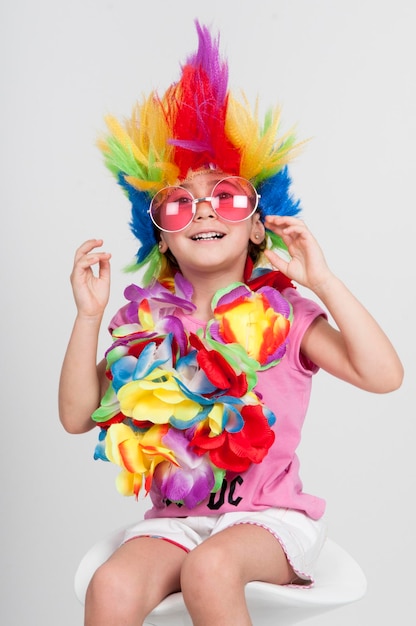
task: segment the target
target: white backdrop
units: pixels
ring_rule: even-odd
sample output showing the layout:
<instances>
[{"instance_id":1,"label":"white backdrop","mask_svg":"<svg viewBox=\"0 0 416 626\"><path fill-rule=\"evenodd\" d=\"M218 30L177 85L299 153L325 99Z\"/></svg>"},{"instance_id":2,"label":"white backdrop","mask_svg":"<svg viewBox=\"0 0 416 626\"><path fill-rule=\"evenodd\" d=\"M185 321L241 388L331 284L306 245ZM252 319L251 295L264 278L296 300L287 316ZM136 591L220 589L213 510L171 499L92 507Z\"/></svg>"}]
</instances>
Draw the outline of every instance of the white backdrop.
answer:
<instances>
[{"instance_id":1,"label":"white backdrop","mask_svg":"<svg viewBox=\"0 0 416 626\"><path fill-rule=\"evenodd\" d=\"M97 433L74 437L64 432L56 415L59 371L75 312L69 282L74 250L85 238L102 237L113 256L112 296L106 319L123 303L122 290L131 278L121 272L137 248L128 228L129 206L103 165L95 141L107 112L127 116L135 99L155 87L164 90L179 74L179 63L196 47L194 17L222 32L222 48L229 58L231 87L244 89L252 102L258 92L263 108L281 102L285 129L297 122L299 136L314 138L292 169L296 193L302 197L305 219L321 243L331 266L376 316L397 347L406 368L406 381L399 391L383 397L364 393L321 373L317 378L300 452L305 489L327 498L330 535L356 557L368 576L369 590L364 600L319 620L320 625L342 626L395 623L398 607L408 616L414 614L414 603L409 591L413 574L410 557L415 555L414 472L414 367L415 203L415 85L414 74L416 5L410 0L227 0L149 0L74 0L64 3L53 0L12 0L1 2L1 200L2 344L1 547L2 571L0 622L8 626L81 626L83 613L73 594L73 574L83 553L99 536L142 515L147 503L121 497L114 488L115 467L91 460ZM102 350L109 340L103 329Z\"/></svg>"}]
</instances>

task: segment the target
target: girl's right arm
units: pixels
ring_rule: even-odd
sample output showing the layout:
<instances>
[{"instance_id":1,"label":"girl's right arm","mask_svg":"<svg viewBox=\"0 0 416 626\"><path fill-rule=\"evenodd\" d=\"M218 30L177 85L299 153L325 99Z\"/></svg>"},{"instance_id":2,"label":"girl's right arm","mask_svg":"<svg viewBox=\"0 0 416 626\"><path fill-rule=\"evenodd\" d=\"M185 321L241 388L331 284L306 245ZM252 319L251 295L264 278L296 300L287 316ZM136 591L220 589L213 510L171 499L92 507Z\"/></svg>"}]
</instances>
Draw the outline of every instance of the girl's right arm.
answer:
<instances>
[{"instance_id":1,"label":"girl's right arm","mask_svg":"<svg viewBox=\"0 0 416 626\"><path fill-rule=\"evenodd\" d=\"M71 275L71 282L77 309L77 315L62 367L59 388L59 414L62 425L69 433L83 433L93 428L95 424L91 419L91 415L99 405L102 396L106 388L105 367L104 361L96 365L99 332L104 311L108 301L110 289L110 254L93 250L103 244L102 240L91 239L87 241L76 250L74 265ZM98 263L98 275L94 274L92 267Z\"/></svg>"}]
</instances>

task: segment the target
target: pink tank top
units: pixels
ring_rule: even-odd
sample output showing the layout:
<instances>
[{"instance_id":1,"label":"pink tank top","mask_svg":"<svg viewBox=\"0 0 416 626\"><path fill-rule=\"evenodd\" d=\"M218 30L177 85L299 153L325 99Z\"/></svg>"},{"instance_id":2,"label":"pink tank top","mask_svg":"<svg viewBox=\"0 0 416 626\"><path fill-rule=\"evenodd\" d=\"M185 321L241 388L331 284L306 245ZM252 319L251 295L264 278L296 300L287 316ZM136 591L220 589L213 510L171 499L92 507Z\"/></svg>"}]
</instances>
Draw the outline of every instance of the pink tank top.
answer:
<instances>
[{"instance_id":1,"label":"pink tank top","mask_svg":"<svg viewBox=\"0 0 416 626\"><path fill-rule=\"evenodd\" d=\"M263 402L276 414L276 422L273 427L276 437L274 443L261 463L251 465L247 471L240 473L227 472L220 490L192 509L164 500L153 485L150 494L153 505L145 514L145 518L217 515L232 511L257 511L272 507L280 507L294 509L304 512L313 519L318 519L323 515L325 508L325 500L304 492L299 474L299 462L296 451L300 441L302 428L310 399L312 376L319 370L316 366L302 358L300 347L303 336L310 325L317 317L325 314L318 304L301 296L295 289L288 288L281 293L292 303L294 316L289 336L288 348L285 356L278 365L267 370L258 372L258 382L255 389L262 397ZM191 317L178 313L186 330L192 332L204 327L203 323ZM113 321L114 326L122 322L116 317Z\"/></svg>"}]
</instances>

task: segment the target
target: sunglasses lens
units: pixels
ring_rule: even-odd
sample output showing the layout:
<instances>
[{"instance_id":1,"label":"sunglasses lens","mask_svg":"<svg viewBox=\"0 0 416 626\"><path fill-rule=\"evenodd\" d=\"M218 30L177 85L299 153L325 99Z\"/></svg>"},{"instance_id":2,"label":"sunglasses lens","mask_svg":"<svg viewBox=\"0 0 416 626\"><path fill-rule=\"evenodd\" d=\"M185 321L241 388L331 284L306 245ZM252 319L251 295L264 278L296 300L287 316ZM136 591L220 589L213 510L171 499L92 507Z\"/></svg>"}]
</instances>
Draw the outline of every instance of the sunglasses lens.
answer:
<instances>
[{"instance_id":1,"label":"sunglasses lens","mask_svg":"<svg viewBox=\"0 0 416 626\"><path fill-rule=\"evenodd\" d=\"M218 216L223 219L232 222L237 222L242 221L248 218L253 214L257 207L257 194L254 188L249 181L239 177L229 177L216 184L212 193L212 204Z\"/></svg>"},{"instance_id":2,"label":"sunglasses lens","mask_svg":"<svg viewBox=\"0 0 416 626\"><path fill-rule=\"evenodd\" d=\"M172 232L179 231L185 228L189 225L193 218L193 196L186 190L179 187L167 187L158 192L153 198L150 208L150 212L152 219L158 228L165 231Z\"/></svg>"}]
</instances>

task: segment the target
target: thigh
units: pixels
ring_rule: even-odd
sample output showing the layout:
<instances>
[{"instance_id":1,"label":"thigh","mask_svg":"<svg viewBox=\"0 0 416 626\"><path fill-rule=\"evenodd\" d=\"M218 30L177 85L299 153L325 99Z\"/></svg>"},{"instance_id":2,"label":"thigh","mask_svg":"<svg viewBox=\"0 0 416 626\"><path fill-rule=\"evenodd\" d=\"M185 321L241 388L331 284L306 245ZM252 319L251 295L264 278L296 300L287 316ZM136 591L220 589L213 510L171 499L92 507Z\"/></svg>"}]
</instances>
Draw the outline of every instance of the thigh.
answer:
<instances>
[{"instance_id":1,"label":"thigh","mask_svg":"<svg viewBox=\"0 0 416 626\"><path fill-rule=\"evenodd\" d=\"M194 559L199 558L211 566L220 570L229 569L235 572L236 576L243 584L255 580L277 584L288 584L296 577L283 549L279 542L266 528L250 523L241 523L227 528L213 535L191 553Z\"/></svg>"},{"instance_id":2,"label":"thigh","mask_svg":"<svg viewBox=\"0 0 416 626\"><path fill-rule=\"evenodd\" d=\"M180 590L180 574L183 562L187 555L183 549L162 539L147 537L138 537L128 541L120 546L106 562L98 569L93 578L90 591L96 596L104 594L118 600L122 598L131 608L145 614L149 612L164 598L171 593Z\"/></svg>"},{"instance_id":3,"label":"thigh","mask_svg":"<svg viewBox=\"0 0 416 626\"><path fill-rule=\"evenodd\" d=\"M270 508L265 510L247 513L243 512L235 512L227 513L220 517L212 532L213 535L237 524L251 524L259 526L268 531L275 539L282 548L288 561L296 574L291 582L308 586L313 583L314 568L327 534L325 520L313 520L300 511L278 508Z\"/></svg>"}]
</instances>

